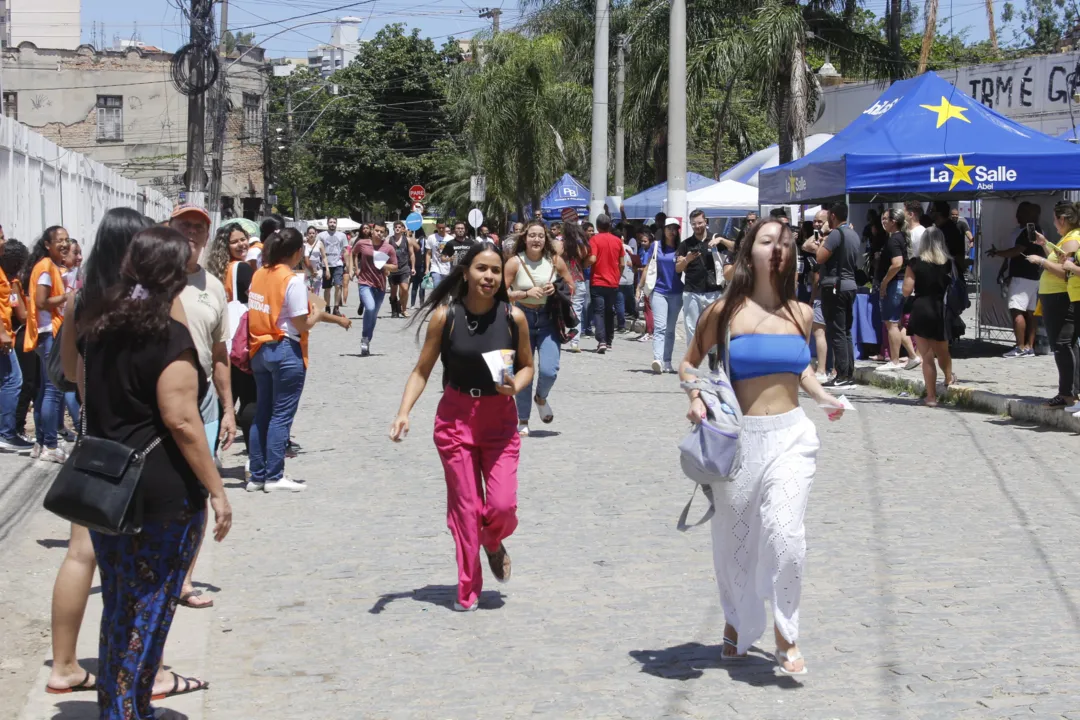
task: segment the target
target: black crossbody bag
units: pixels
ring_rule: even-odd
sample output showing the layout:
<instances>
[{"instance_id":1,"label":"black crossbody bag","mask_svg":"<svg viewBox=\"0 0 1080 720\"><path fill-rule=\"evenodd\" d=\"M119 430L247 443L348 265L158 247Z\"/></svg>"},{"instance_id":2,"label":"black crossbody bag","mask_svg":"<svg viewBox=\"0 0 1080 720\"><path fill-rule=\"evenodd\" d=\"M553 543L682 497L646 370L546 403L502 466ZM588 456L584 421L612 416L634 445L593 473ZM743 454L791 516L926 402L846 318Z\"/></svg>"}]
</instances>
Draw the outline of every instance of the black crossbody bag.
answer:
<instances>
[{"instance_id":1,"label":"black crossbody bag","mask_svg":"<svg viewBox=\"0 0 1080 720\"><path fill-rule=\"evenodd\" d=\"M164 439L159 435L144 450L136 451L124 444L107 439L88 436L86 429L86 405L84 396L79 434L71 453L54 480L44 500L44 508L73 523L107 534L137 534L142 530L143 511L140 482L146 458ZM83 370L86 377L84 357Z\"/></svg>"}]
</instances>

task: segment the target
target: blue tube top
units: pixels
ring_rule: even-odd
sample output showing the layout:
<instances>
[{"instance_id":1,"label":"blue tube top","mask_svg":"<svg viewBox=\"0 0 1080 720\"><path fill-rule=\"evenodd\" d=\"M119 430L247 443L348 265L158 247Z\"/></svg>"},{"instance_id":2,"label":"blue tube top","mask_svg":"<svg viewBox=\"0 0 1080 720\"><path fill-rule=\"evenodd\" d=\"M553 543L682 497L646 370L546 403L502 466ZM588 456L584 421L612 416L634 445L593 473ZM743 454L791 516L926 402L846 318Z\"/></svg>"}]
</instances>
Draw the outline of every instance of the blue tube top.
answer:
<instances>
[{"instance_id":1,"label":"blue tube top","mask_svg":"<svg viewBox=\"0 0 1080 720\"><path fill-rule=\"evenodd\" d=\"M749 334L732 338L730 344L730 374L733 381L747 380L773 374L789 373L799 375L810 365L811 358L807 340L802 335L786 334Z\"/></svg>"}]
</instances>

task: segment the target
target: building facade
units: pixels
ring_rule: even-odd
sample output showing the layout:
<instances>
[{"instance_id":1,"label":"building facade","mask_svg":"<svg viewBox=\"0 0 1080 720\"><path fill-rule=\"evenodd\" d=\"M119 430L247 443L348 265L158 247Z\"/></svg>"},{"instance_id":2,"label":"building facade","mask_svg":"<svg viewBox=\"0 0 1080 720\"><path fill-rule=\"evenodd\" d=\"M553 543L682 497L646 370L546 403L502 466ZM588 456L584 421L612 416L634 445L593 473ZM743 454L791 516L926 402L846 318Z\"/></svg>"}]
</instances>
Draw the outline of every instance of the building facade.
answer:
<instances>
[{"instance_id":1,"label":"building facade","mask_svg":"<svg viewBox=\"0 0 1080 720\"><path fill-rule=\"evenodd\" d=\"M1010 118L1049 135L1056 136L1080 124L1080 104L1072 97L1080 85L1080 73L1075 72L1080 61L1080 50L1005 62L938 71L939 75L971 98ZM846 84L824 88L824 108L820 119L811 126L810 133L837 133L870 107L885 88L884 84L871 82Z\"/></svg>"},{"instance_id":2,"label":"building facade","mask_svg":"<svg viewBox=\"0 0 1080 720\"><path fill-rule=\"evenodd\" d=\"M8 23L6 44L16 46L23 42L30 42L39 47L47 47L73 50L79 46L81 41L81 0L5 0Z\"/></svg>"},{"instance_id":3,"label":"building facade","mask_svg":"<svg viewBox=\"0 0 1080 720\"><path fill-rule=\"evenodd\" d=\"M172 54L153 48L132 46L119 50L98 51L86 44L72 50L39 48L27 41L5 50L3 61L4 112L64 148L77 151L175 200L184 188L187 146L188 97L180 93L171 80ZM212 185L214 174L220 170L220 204L209 209L221 211L223 217L242 216L257 218L267 197L265 173L265 122L270 73L262 48L244 48L221 61L228 94L223 103L216 88L208 92L205 137L207 186ZM222 161L217 164L214 151L220 148Z\"/></svg>"},{"instance_id":4,"label":"building facade","mask_svg":"<svg viewBox=\"0 0 1080 720\"><path fill-rule=\"evenodd\" d=\"M320 73L323 78L329 77L332 73L345 67L355 58L359 51L359 36L362 19L353 17L340 18L332 27L330 43L316 46L308 51L308 66Z\"/></svg>"}]
</instances>

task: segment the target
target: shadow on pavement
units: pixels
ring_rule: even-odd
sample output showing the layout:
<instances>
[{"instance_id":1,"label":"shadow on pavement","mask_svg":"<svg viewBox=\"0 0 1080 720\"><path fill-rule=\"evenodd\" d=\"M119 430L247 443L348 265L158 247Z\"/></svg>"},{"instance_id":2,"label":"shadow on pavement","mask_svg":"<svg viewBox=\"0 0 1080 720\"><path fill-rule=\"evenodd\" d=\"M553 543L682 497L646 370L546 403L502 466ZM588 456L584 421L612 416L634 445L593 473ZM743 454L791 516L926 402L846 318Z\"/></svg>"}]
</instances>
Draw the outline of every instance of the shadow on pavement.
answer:
<instances>
[{"instance_id":1,"label":"shadow on pavement","mask_svg":"<svg viewBox=\"0 0 1080 720\"><path fill-rule=\"evenodd\" d=\"M415 590L396 593L388 593L381 596L369 610L369 614L379 614L393 601L405 599L410 599L420 602L425 602L452 610L457 597L457 587L449 585L429 585ZM486 610L499 609L505 605L505 597L501 592L490 590L481 592L479 600L479 610Z\"/></svg>"},{"instance_id":2,"label":"shadow on pavement","mask_svg":"<svg viewBox=\"0 0 1080 720\"><path fill-rule=\"evenodd\" d=\"M539 439L561 436L561 432L557 431L530 429L528 438Z\"/></svg>"},{"instance_id":3,"label":"shadow on pavement","mask_svg":"<svg viewBox=\"0 0 1080 720\"><path fill-rule=\"evenodd\" d=\"M801 688L801 683L791 677L777 674L775 670L776 664L771 658L767 659L759 655L751 654L745 659L727 660L722 657L722 646L708 646L695 642L690 642L660 650L632 650L628 654L642 665L642 672L664 679L684 681L702 678L705 670L718 669L726 671L731 679L754 686L775 686L785 689Z\"/></svg>"},{"instance_id":4,"label":"shadow on pavement","mask_svg":"<svg viewBox=\"0 0 1080 720\"><path fill-rule=\"evenodd\" d=\"M68 548L69 544L69 539L44 539L42 540L36 540L37 544L47 549Z\"/></svg>"}]
</instances>

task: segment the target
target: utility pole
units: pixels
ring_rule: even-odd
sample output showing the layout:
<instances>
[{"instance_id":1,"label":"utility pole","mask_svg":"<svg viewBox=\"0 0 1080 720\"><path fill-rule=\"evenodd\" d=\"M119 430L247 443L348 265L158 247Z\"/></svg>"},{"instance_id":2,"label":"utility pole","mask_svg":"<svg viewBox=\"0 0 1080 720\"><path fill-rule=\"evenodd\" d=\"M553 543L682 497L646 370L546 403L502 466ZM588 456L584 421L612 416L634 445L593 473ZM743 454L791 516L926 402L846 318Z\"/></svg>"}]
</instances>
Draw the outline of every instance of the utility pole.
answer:
<instances>
[{"instance_id":1,"label":"utility pole","mask_svg":"<svg viewBox=\"0 0 1080 720\"><path fill-rule=\"evenodd\" d=\"M189 97L187 139L187 189L189 193L189 202L205 204L204 162L205 142L205 93L194 93ZM203 37L206 24L207 15L210 10L209 0L192 0L190 23L190 42L197 48L189 54L190 60L189 72L193 84L202 85L205 81L205 60L198 48L205 47L208 39Z\"/></svg>"},{"instance_id":2,"label":"utility pole","mask_svg":"<svg viewBox=\"0 0 1080 720\"><path fill-rule=\"evenodd\" d=\"M623 108L625 95L625 52L627 44L627 35L620 35L617 40L616 96L616 104L615 159L614 192L621 200L624 194L625 156L625 133ZM611 212L615 212L614 207Z\"/></svg>"},{"instance_id":3,"label":"utility pole","mask_svg":"<svg viewBox=\"0 0 1080 720\"><path fill-rule=\"evenodd\" d=\"M479 14L480 19L491 19L493 35L497 35L500 31L500 21L502 10L498 8L482 8Z\"/></svg>"},{"instance_id":4,"label":"utility pole","mask_svg":"<svg viewBox=\"0 0 1080 720\"><path fill-rule=\"evenodd\" d=\"M221 25L220 34L220 45L225 47L226 39L226 35L228 31L228 0L220 0L221 4L220 25Z\"/></svg>"},{"instance_id":5,"label":"utility pole","mask_svg":"<svg viewBox=\"0 0 1080 720\"><path fill-rule=\"evenodd\" d=\"M610 17L609 0L596 0L595 40L593 91L593 116L591 162L589 220L595 223L597 215L602 213L607 192L608 130L609 68Z\"/></svg>"},{"instance_id":6,"label":"utility pole","mask_svg":"<svg viewBox=\"0 0 1080 720\"><path fill-rule=\"evenodd\" d=\"M287 127L290 144L290 151L294 152L296 148L292 143L294 138L293 121L293 110L292 91L290 78L286 78ZM298 192L295 182L295 178L293 178L291 191L292 195L292 205L294 220L299 221L302 217Z\"/></svg>"},{"instance_id":7,"label":"utility pole","mask_svg":"<svg viewBox=\"0 0 1080 720\"><path fill-rule=\"evenodd\" d=\"M687 236L685 217L687 210L686 158L687 150L686 75L686 0L671 0L669 27L669 98L668 117L667 216L681 219L683 237Z\"/></svg>"}]
</instances>

